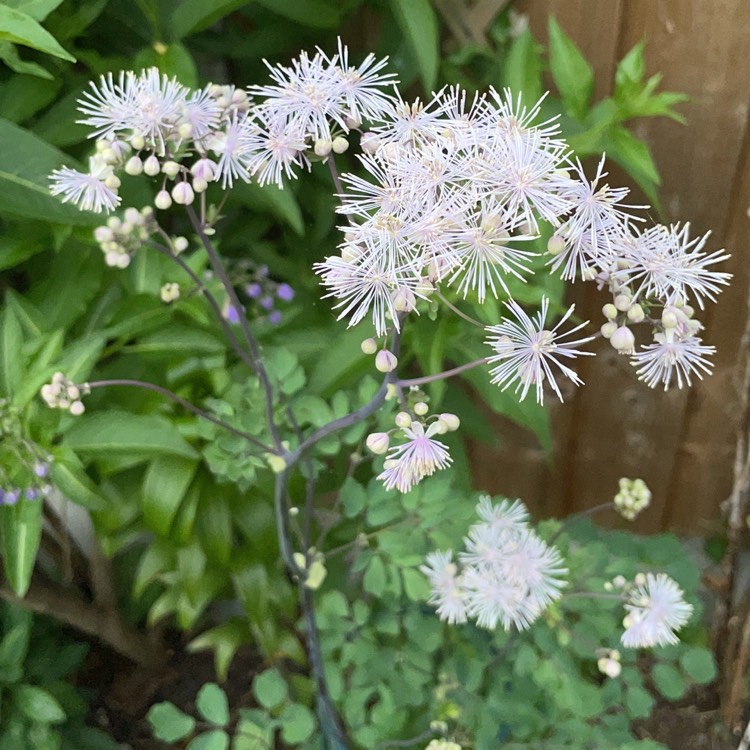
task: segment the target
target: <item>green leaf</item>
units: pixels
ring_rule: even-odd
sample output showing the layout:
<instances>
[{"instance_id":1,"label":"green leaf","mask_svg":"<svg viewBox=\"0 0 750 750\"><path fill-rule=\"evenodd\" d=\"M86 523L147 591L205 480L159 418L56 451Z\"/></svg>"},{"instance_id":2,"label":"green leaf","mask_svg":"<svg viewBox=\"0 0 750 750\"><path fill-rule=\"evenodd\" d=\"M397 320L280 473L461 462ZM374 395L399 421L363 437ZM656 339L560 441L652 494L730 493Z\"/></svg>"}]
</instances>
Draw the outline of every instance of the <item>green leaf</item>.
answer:
<instances>
[{"instance_id":1,"label":"green leaf","mask_svg":"<svg viewBox=\"0 0 750 750\"><path fill-rule=\"evenodd\" d=\"M140 455L173 455L193 459L197 458L197 453L182 437L176 427L169 420L153 415L140 415L121 411L112 410L85 416L76 421L66 433L66 444L78 452L86 453L95 457L105 457L111 454L126 454L134 452Z\"/></svg>"},{"instance_id":2,"label":"green leaf","mask_svg":"<svg viewBox=\"0 0 750 750\"><path fill-rule=\"evenodd\" d=\"M314 714L306 706L296 703L292 703L284 708L279 718L281 725L281 733L283 741L288 744L298 744L306 741L312 734L315 729L316 723Z\"/></svg>"},{"instance_id":3,"label":"green leaf","mask_svg":"<svg viewBox=\"0 0 750 750\"><path fill-rule=\"evenodd\" d=\"M34 76L44 80L54 80L53 75L40 65L34 62L22 60L15 46L9 42L4 41L0 43L0 57L11 70L22 75Z\"/></svg>"},{"instance_id":4,"label":"green leaf","mask_svg":"<svg viewBox=\"0 0 750 750\"><path fill-rule=\"evenodd\" d=\"M265 671L255 677L252 687L253 694L260 704L265 708L270 710L275 708L287 699L288 691L287 684L278 671L274 668Z\"/></svg>"},{"instance_id":5,"label":"green leaf","mask_svg":"<svg viewBox=\"0 0 750 750\"><path fill-rule=\"evenodd\" d=\"M71 62L76 62L75 58L71 55L42 27L28 14L11 8L4 4L0 4L0 40L8 41L35 49Z\"/></svg>"},{"instance_id":6,"label":"green leaf","mask_svg":"<svg viewBox=\"0 0 750 750\"><path fill-rule=\"evenodd\" d=\"M616 126L609 129L602 142L602 149L611 158L623 167L633 177L655 206L659 205L656 190L661 181L656 167L647 144L633 136L625 127Z\"/></svg>"},{"instance_id":7,"label":"green leaf","mask_svg":"<svg viewBox=\"0 0 750 750\"><path fill-rule=\"evenodd\" d=\"M216 336L201 329L180 324L170 324L153 333L141 337L136 344L127 347L127 351L132 353L153 354L163 354L172 357L176 355L188 355L192 356L217 353L224 351L226 347L225 342Z\"/></svg>"},{"instance_id":8,"label":"green leaf","mask_svg":"<svg viewBox=\"0 0 750 750\"><path fill-rule=\"evenodd\" d=\"M633 719L640 718L645 718L649 716L655 701L648 691L642 687L630 685L625 692L625 707L629 717Z\"/></svg>"},{"instance_id":9,"label":"green leaf","mask_svg":"<svg viewBox=\"0 0 750 750\"><path fill-rule=\"evenodd\" d=\"M440 51L439 28L436 15L429 0L389 0L389 4L403 35L406 39L415 57L422 82L427 93L432 92L436 84L438 72Z\"/></svg>"},{"instance_id":10,"label":"green leaf","mask_svg":"<svg viewBox=\"0 0 750 750\"><path fill-rule=\"evenodd\" d=\"M594 77L593 70L571 39L564 33L554 18L550 16L549 23L549 50L550 66L553 78L561 97L564 109L568 115L578 120L584 119L594 89Z\"/></svg>"},{"instance_id":11,"label":"green leaf","mask_svg":"<svg viewBox=\"0 0 750 750\"><path fill-rule=\"evenodd\" d=\"M137 54L133 63L134 69L156 67L162 73L170 77L176 77L178 81L189 88L195 88L198 84L198 72L192 56L186 47L178 42L165 47L167 49L148 47Z\"/></svg>"},{"instance_id":12,"label":"green leaf","mask_svg":"<svg viewBox=\"0 0 750 750\"><path fill-rule=\"evenodd\" d=\"M305 231L304 221L299 202L290 188L281 189L274 185L261 186L254 182L237 184L233 190L232 196L243 204L272 215L289 226L295 234L302 237Z\"/></svg>"},{"instance_id":13,"label":"green leaf","mask_svg":"<svg viewBox=\"0 0 750 750\"><path fill-rule=\"evenodd\" d=\"M417 569L407 568L402 570L404 589L407 596L411 601L417 602L426 600L430 593L430 586L426 578Z\"/></svg>"},{"instance_id":14,"label":"green leaf","mask_svg":"<svg viewBox=\"0 0 750 750\"><path fill-rule=\"evenodd\" d=\"M502 86L510 88L514 95L522 94L524 103L531 105L540 99L543 93L542 74L543 67L541 53L542 47L535 40L530 30L526 29L523 33L513 40L506 56L502 70Z\"/></svg>"},{"instance_id":15,"label":"green leaf","mask_svg":"<svg viewBox=\"0 0 750 750\"><path fill-rule=\"evenodd\" d=\"M29 16L34 20L39 22L44 21L47 16L61 4L63 0L3 0L2 4L6 6L22 12Z\"/></svg>"},{"instance_id":16,"label":"green leaf","mask_svg":"<svg viewBox=\"0 0 750 750\"><path fill-rule=\"evenodd\" d=\"M37 551L41 537L43 503L39 501L27 501L23 498L14 506L4 506L0 508L0 526L2 532L3 563L5 576L14 592L20 597L24 596L28 589L36 558Z\"/></svg>"},{"instance_id":17,"label":"green leaf","mask_svg":"<svg viewBox=\"0 0 750 750\"><path fill-rule=\"evenodd\" d=\"M617 66L615 77L615 83L616 89L623 87L629 84L638 83L642 81L645 74L645 62L644 57L645 39L642 39L621 59Z\"/></svg>"},{"instance_id":18,"label":"green leaf","mask_svg":"<svg viewBox=\"0 0 750 750\"><path fill-rule=\"evenodd\" d=\"M704 684L712 682L715 678L717 673L716 664L713 654L709 649L700 647L691 647L682 652L679 660L682 668L690 679L697 683Z\"/></svg>"},{"instance_id":19,"label":"green leaf","mask_svg":"<svg viewBox=\"0 0 750 750\"><path fill-rule=\"evenodd\" d=\"M152 706L147 715L147 719L152 728L155 737L169 743L175 742L184 738L193 732L195 725L195 719L184 713L170 702L162 702Z\"/></svg>"},{"instance_id":20,"label":"green leaf","mask_svg":"<svg viewBox=\"0 0 750 750\"><path fill-rule=\"evenodd\" d=\"M347 477L340 489L340 498L346 517L352 518L362 512L367 504L367 493L364 487L351 477Z\"/></svg>"},{"instance_id":21,"label":"green leaf","mask_svg":"<svg viewBox=\"0 0 750 750\"><path fill-rule=\"evenodd\" d=\"M226 693L215 683L209 682L202 686L196 698L196 707L201 716L211 723L220 726L225 726L229 721L229 708Z\"/></svg>"},{"instance_id":22,"label":"green leaf","mask_svg":"<svg viewBox=\"0 0 750 750\"><path fill-rule=\"evenodd\" d=\"M50 471L50 477L52 482L65 498L91 511L104 510L106 504L99 493L98 488L87 475L80 460L73 451L62 448L58 448L53 451L55 458Z\"/></svg>"},{"instance_id":23,"label":"green leaf","mask_svg":"<svg viewBox=\"0 0 750 750\"><path fill-rule=\"evenodd\" d=\"M679 670L674 665L667 663L658 663L653 668L651 674L655 686L660 693L669 700L676 700L680 698L684 695L687 686L683 677Z\"/></svg>"},{"instance_id":24,"label":"green leaf","mask_svg":"<svg viewBox=\"0 0 750 750\"><path fill-rule=\"evenodd\" d=\"M368 566L363 579L363 586L366 591L380 597L385 589L386 581L386 572L385 565L380 556L373 556Z\"/></svg>"},{"instance_id":25,"label":"green leaf","mask_svg":"<svg viewBox=\"0 0 750 750\"><path fill-rule=\"evenodd\" d=\"M342 21L342 10L337 0L330 2L323 0L254 0L254 3L297 23L314 28L333 29L339 27Z\"/></svg>"},{"instance_id":26,"label":"green leaf","mask_svg":"<svg viewBox=\"0 0 750 750\"><path fill-rule=\"evenodd\" d=\"M168 28L172 39L177 40L197 31L208 28L225 16L247 4L247 0L183 0L175 5L168 22Z\"/></svg>"},{"instance_id":27,"label":"green leaf","mask_svg":"<svg viewBox=\"0 0 750 750\"><path fill-rule=\"evenodd\" d=\"M229 737L225 731L220 729L215 729L199 735L189 742L186 750L227 750L229 747Z\"/></svg>"},{"instance_id":28,"label":"green leaf","mask_svg":"<svg viewBox=\"0 0 750 750\"><path fill-rule=\"evenodd\" d=\"M65 712L59 702L48 692L40 687L29 685L19 685L14 692L15 701L19 709L29 720L46 724L62 723L67 718Z\"/></svg>"},{"instance_id":29,"label":"green leaf","mask_svg":"<svg viewBox=\"0 0 750 750\"><path fill-rule=\"evenodd\" d=\"M156 457L151 463L144 479L142 506L144 520L148 527L161 536L166 536L170 531L174 518L196 472L198 465L197 461L178 456L165 455Z\"/></svg>"},{"instance_id":30,"label":"green leaf","mask_svg":"<svg viewBox=\"0 0 750 750\"><path fill-rule=\"evenodd\" d=\"M73 160L32 133L0 118L0 141L3 145L3 159L0 168L0 211L28 218L40 218L53 222L92 225L101 220L94 212L83 212L71 204L63 204L60 199L50 194L48 177L51 171L65 163L71 166L76 166Z\"/></svg>"},{"instance_id":31,"label":"green leaf","mask_svg":"<svg viewBox=\"0 0 750 750\"><path fill-rule=\"evenodd\" d=\"M229 499L224 495L211 491L202 494L199 503L197 517L197 529L202 548L210 559L222 565L227 565L230 561L232 549L232 517Z\"/></svg>"},{"instance_id":32,"label":"green leaf","mask_svg":"<svg viewBox=\"0 0 750 750\"><path fill-rule=\"evenodd\" d=\"M11 398L16 394L21 383L23 375L23 358L22 354L23 338L20 322L11 308L5 307L0 325L0 387L4 395Z\"/></svg>"},{"instance_id":33,"label":"green leaf","mask_svg":"<svg viewBox=\"0 0 750 750\"><path fill-rule=\"evenodd\" d=\"M252 636L247 621L239 618L234 618L206 631L188 643L187 650L191 652L210 650L214 651L214 662L217 676L222 681L226 680L230 664L232 659L241 645L252 641Z\"/></svg>"}]
</instances>

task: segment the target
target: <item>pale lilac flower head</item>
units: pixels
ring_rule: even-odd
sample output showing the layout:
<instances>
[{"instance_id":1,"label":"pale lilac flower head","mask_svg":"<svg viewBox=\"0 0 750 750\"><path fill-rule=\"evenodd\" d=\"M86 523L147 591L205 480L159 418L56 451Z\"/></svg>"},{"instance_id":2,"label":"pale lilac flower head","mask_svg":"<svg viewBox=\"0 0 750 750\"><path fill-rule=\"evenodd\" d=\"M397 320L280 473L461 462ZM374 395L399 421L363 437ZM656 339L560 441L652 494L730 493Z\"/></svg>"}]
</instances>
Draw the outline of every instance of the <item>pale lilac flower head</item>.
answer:
<instances>
[{"instance_id":1,"label":"pale lilac flower head","mask_svg":"<svg viewBox=\"0 0 750 750\"><path fill-rule=\"evenodd\" d=\"M715 352L715 347L703 344L700 338L690 335L679 337L671 330L656 333L652 344L646 345L632 356L632 365L636 367L639 379L643 380L649 387L654 388L663 384L665 392L675 380L678 387L690 386L692 374L702 379L704 374L711 374L713 364L706 358Z\"/></svg>"},{"instance_id":2,"label":"pale lilac flower head","mask_svg":"<svg viewBox=\"0 0 750 750\"><path fill-rule=\"evenodd\" d=\"M664 573L655 575L648 573L644 585L636 587L631 593L625 607L628 613L623 622L625 629L621 639L624 646L635 648L674 644L678 642L675 632L687 623L693 611L692 605L684 601L682 589Z\"/></svg>"},{"instance_id":3,"label":"pale lilac flower head","mask_svg":"<svg viewBox=\"0 0 750 750\"><path fill-rule=\"evenodd\" d=\"M50 191L53 195L62 195L62 202L73 202L82 210L89 210L99 213L103 210L110 211L119 205L121 200L115 188L107 186L107 180L113 178L113 168L97 157L92 157L89 161L89 173L82 173L76 170L66 167L52 171L50 178L52 183ZM115 179L115 184L119 184L119 180Z\"/></svg>"}]
</instances>

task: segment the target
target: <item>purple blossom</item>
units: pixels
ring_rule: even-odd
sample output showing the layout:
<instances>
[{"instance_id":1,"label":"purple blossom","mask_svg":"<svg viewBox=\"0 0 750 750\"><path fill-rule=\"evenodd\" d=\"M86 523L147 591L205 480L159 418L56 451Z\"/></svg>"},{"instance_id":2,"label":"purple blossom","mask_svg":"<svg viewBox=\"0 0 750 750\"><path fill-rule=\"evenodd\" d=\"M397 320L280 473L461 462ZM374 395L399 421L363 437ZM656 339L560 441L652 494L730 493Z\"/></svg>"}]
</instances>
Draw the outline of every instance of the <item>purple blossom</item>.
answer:
<instances>
[{"instance_id":1,"label":"purple blossom","mask_svg":"<svg viewBox=\"0 0 750 750\"><path fill-rule=\"evenodd\" d=\"M264 296L259 303L262 308L269 311L273 309L274 301L271 296Z\"/></svg>"},{"instance_id":2,"label":"purple blossom","mask_svg":"<svg viewBox=\"0 0 750 750\"><path fill-rule=\"evenodd\" d=\"M282 283L278 285L276 292L278 298L286 302L292 301L295 295L293 288L287 283Z\"/></svg>"},{"instance_id":3,"label":"purple blossom","mask_svg":"<svg viewBox=\"0 0 750 750\"><path fill-rule=\"evenodd\" d=\"M273 310L268 316L269 322L275 325L279 324L282 320L282 316L281 312L277 310Z\"/></svg>"},{"instance_id":4,"label":"purple blossom","mask_svg":"<svg viewBox=\"0 0 750 750\"><path fill-rule=\"evenodd\" d=\"M256 282L252 282L245 287L245 291L248 297L255 299L261 296L263 290L260 284Z\"/></svg>"}]
</instances>

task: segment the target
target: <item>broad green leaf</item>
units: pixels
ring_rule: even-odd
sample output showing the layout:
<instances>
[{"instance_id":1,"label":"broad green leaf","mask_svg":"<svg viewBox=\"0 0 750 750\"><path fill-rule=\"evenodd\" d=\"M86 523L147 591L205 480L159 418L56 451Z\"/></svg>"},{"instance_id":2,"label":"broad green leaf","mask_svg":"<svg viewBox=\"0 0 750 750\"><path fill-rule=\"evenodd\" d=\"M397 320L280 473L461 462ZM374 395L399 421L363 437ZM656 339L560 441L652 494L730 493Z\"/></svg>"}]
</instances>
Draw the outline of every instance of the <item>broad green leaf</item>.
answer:
<instances>
[{"instance_id":1,"label":"broad green leaf","mask_svg":"<svg viewBox=\"0 0 750 750\"><path fill-rule=\"evenodd\" d=\"M315 729L316 723L314 714L306 706L296 703L292 703L284 708L279 718L281 725L281 733L283 741L289 744L297 744L305 742L312 734Z\"/></svg>"},{"instance_id":2,"label":"broad green leaf","mask_svg":"<svg viewBox=\"0 0 750 750\"><path fill-rule=\"evenodd\" d=\"M202 494L199 502L197 520L197 529L202 548L210 559L222 565L227 565L230 561L232 546L232 523L231 510L228 499L221 493L209 490Z\"/></svg>"},{"instance_id":3,"label":"broad green leaf","mask_svg":"<svg viewBox=\"0 0 750 750\"><path fill-rule=\"evenodd\" d=\"M425 576L416 569L412 568L407 568L402 570L402 574L405 592L408 598L412 601L425 601L428 597L430 593L430 586Z\"/></svg>"},{"instance_id":4,"label":"broad green leaf","mask_svg":"<svg viewBox=\"0 0 750 750\"><path fill-rule=\"evenodd\" d=\"M2 4L6 6L22 12L29 16L34 20L39 22L44 21L47 16L61 4L64 0L3 0Z\"/></svg>"},{"instance_id":5,"label":"broad green leaf","mask_svg":"<svg viewBox=\"0 0 750 750\"><path fill-rule=\"evenodd\" d=\"M168 743L177 742L192 733L195 727L195 719L185 713L169 702L162 702L152 706L147 715L147 719L153 730L155 737Z\"/></svg>"},{"instance_id":6,"label":"broad green leaf","mask_svg":"<svg viewBox=\"0 0 750 750\"><path fill-rule=\"evenodd\" d=\"M633 719L640 718L645 718L649 716L654 705L655 701L649 692L642 687L633 685L629 685L625 692L625 707L629 717Z\"/></svg>"},{"instance_id":7,"label":"broad green leaf","mask_svg":"<svg viewBox=\"0 0 750 750\"><path fill-rule=\"evenodd\" d=\"M674 665L667 663L657 663L650 672L655 686L660 693L666 698L670 700L676 700L682 697L686 690L687 686L681 673Z\"/></svg>"},{"instance_id":8,"label":"broad green leaf","mask_svg":"<svg viewBox=\"0 0 750 750\"><path fill-rule=\"evenodd\" d=\"M174 549L166 542L162 540L157 540L149 545L142 555L135 572L133 584L133 598L140 598L150 583L160 574L174 566L175 562Z\"/></svg>"},{"instance_id":9,"label":"broad green leaf","mask_svg":"<svg viewBox=\"0 0 750 750\"><path fill-rule=\"evenodd\" d=\"M92 334L67 345L62 354L57 364L59 370L72 380L80 383L87 378L97 361L104 347L106 340L103 334Z\"/></svg>"},{"instance_id":10,"label":"broad green leaf","mask_svg":"<svg viewBox=\"0 0 750 750\"><path fill-rule=\"evenodd\" d=\"M715 660L711 651L707 648L691 647L681 653L679 661L682 668L689 678L695 682L702 684L709 683L715 679L717 673Z\"/></svg>"},{"instance_id":11,"label":"broad green leaf","mask_svg":"<svg viewBox=\"0 0 750 750\"><path fill-rule=\"evenodd\" d=\"M170 531L174 518L195 474L198 464L196 460L187 459L181 456L164 455L156 457L151 463L144 479L142 506L144 520L148 527L161 536L166 536Z\"/></svg>"},{"instance_id":12,"label":"broad green leaf","mask_svg":"<svg viewBox=\"0 0 750 750\"><path fill-rule=\"evenodd\" d=\"M210 27L223 17L247 4L248 0L183 0L175 4L169 19L168 28L172 39L179 40L191 33Z\"/></svg>"},{"instance_id":13,"label":"broad green leaf","mask_svg":"<svg viewBox=\"0 0 750 750\"><path fill-rule=\"evenodd\" d=\"M71 62L76 62L75 58L71 55L56 41L54 37L41 26L29 15L18 10L11 8L4 4L0 4L0 39L32 48L40 51Z\"/></svg>"},{"instance_id":14,"label":"broad green leaf","mask_svg":"<svg viewBox=\"0 0 750 750\"><path fill-rule=\"evenodd\" d=\"M207 721L215 725L224 726L229 723L229 708L226 693L215 683L210 682L204 684L199 691L196 698L196 707L200 715Z\"/></svg>"},{"instance_id":15,"label":"broad green leaf","mask_svg":"<svg viewBox=\"0 0 750 750\"><path fill-rule=\"evenodd\" d=\"M402 33L406 39L416 59L422 82L427 93L432 92L436 84L439 64L440 49L439 28L436 15L429 0L389 0L390 6Z\"/></svg>"},{"instance_id":16,"label":"broad green leaf","mask_svg":"<svg viewBox=\"0 0 750 750\"><path fill-rule=\"evenodd\" d=\"M139 415L120 411L112 410L85 416L74 422L66 434L66 441L69 447L81 453L104 457L113 453L127 453L135 451L142 455L173 455L192 459L197 458L197 453L184 439L174 425L166 419L153 415Z\"/></svg>"},{"instance_id":17,"label":"broad green leaf","mask_svg":"<svg viewBox=\"0 0 750 750\"><path fill-rule=\"evenodd\" d=\"M386 583L386 572L385 565L380 557L376 555L372 557L364 576L363 583L364 590L376 596L382 596Z\"/></svg>"},{"instance_id":18,"label":"broad green leaf","mask_svg":"<svg viewBox=\"0 0 750 750\"><path fill-rule=\"evenodd\" d=\"M178 324L171 324L151 333L139 338L137 343L127 348L127 352L135 352L145 354L162 354L172 356L180 354L193 356L198 355L217 353L225 350L226 346L223 340L208 332L195 327Z\"/></svg>"},{"instance_id":19,"label":"broad green leaf","mask_svg":"<svg viewBox=\"0 0 750 750\"><path fill-rule=\"evenodd\" d=\"M629 84L642 82L645 72L645 62L644 57L645 39L642 39L621 59L617 66L615 77L615 82L616 88L620 88Z\"/></svg>"},{"instance_id":20,"label":"broad green leaf","mask_svg":"<svg viewBox=\"0 0 750 750\"><path fill-rule=\"evenodd\" d=\"M315 28L334 29L340 26L342 19L342 10L339 0L254 0L255 4L262 6L275 13L302 25Z\"/></svg>"},{"instance_id":21,"label":"broad green leaf","mask_svg":"<svg viewBox=\"0 0 750 750\"><path fill-rule=\"evenodd\" d=\"M562 30L554 18L550 16L549 23L549 52L550 66L553 78L561 97L564 109L573 119L582 120L585 116L594 86L594 77L593 70L571 39Z\"/></svg>"},{"instance_id":22,"label":"broad green leaf","mask_svg":"<svg viewBox=\"0 0 750 750\"><path fill-rule=\"evenodd\" d=\"M264 707L270 710L276 708L287 698L288 690L287 684L280 674L275 668L271 668L256 676L253 682L252 688L253 694L260 704Z\"/></svg>"},{"instance_id":23,"label":"broad green leaf","mask_svg":"<svg viewBox=\"0 0 750 750\"><path fill-rule=\"evenodd\" d=\"M65 498L91 511L103 510L106 504L99 493L98 488L89 478L76 454L71 450L61 447L54 450L55 459L51 466L50 477L52 482Z\"/></svg>"},{"instance_id":24,"label":"broad green leaf","mask_svg":"<svg viewBox=\"0 0 750 750\"><path fill-rule=\"evenodd\" d=\"M281 189L274 185L266 185L262 187L254 182L237 184L232 192L233 197L248 206L272 215L286 224L300 237L304 234L305 229L303 216L297 199L290 188Z\"/></svg>"},{"instance_id":25,"label":"broad green leaf","mask_svg":"<svg viewBox=\"0 0 750 750\"><path fill-rule=\"evenodd\" d=\"M225 731L220 729L215 729L201 734L197 736L189 742L186 750L228 750L230 741L229 737Z\"/></svg>"},{"instance_id":26,"label":"broad green leaf","mask_svg":"<svg viewBox=\"0 0 750 750\"><path fill-rule=\"evenodd\" d=\"M0 58L11 70L22 75L34 76L46 80L54 80L53 75L39 64L34 62L22 60L15 46L11 43L3 40L0 44Z\"/></svg>"},{"instance_id":27,"label":"broad green leaf","mask_svg":"<svg viewBox=\"0 0 750 750\"><path fill-rule=\"evenodd\" d=\"M52 171L64 164L76 167L74 160L56 149L31 132L21 128L6 120L0 118L0 141L3 145L3 159L0 165L0 212L31 218L41 218L53 222L92 225L102 221L94 212L83 212L71 204L64 204L49 192L49 176Z\"/></svg>"},{"instance_id":28,"label":"broad green leaf","mask_svg":"<svg viewBox=\"0 0 750 750\"><path fill-rule=\"evenodd\" d=\"M21 499L13 506L0 506L0 525L2 532L3 563L5 576L14 592L21 597L25 595L29 587L41 536L43 503L39 501L28 501Z\"/></svg>"},{"instance_id":29,"label":"broad green leaf","mask_svg":"<svg viewBox=\"0 0 750 750\"><path fill-rule=\"evenodd\" d=\"M542 77L543 65L541 55L541 47L534 38L530 30L526 29L523 33L513 40L506 56L502 70L502 86L510 89L514 96L521 94L526 105L532 105L539 100L543 92Z\"/></svg>"},{"instance_id":30,"label":"broad green leaf","mask_svg":"<svg viewBox=\"0 0 750 750\"><path fill-rule=\"evenodd\" d=\"M0 387L4 395L11 398L16 395L21 384L23 376L24 364L22 351L23 339L20 322L11 308L7 307L3 312L0 324Z\"/></svg>"},{"instance_id":31,"label":"broad green leaf","mask_svg":"<svg viewBox=\"0 0 750 750\"><path fill-rule=\"evenodd\" d=\"M617 126L609 129L602 143L602 148L608 156L622 166L636 181L654 205L658 207L658 196L656 190L661 181L656 167L647 144L633 136L625 127Z\"/></svg>"},{"instance_id":32,"label":"broad green leaf","mask_svg":"<svg viewBox=\"0 0 750 750\"><path fill-rule=\"evenodd\" d=\"M30 720L46 724L60 723L66 719L66 714L59 702L47 691L40 687L31 685L19 685L15 690L14 696L16 704L22 713Z\"/></svg>"}]
</instances>

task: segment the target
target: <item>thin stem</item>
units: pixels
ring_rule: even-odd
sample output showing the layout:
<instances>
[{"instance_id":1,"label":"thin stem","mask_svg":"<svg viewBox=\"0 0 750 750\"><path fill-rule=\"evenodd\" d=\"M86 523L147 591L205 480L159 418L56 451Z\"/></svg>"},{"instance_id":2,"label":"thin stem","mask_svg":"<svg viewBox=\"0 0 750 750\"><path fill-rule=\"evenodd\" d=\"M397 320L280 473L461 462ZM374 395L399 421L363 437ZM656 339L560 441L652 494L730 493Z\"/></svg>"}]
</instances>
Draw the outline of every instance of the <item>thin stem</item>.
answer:
<instances>
[{"instance_id":1,"label":"thin stem","mask_svg":"<svg viewBox=\"0 0 750 750\"><path fill-rule=\"evenodd\" d=\"M147 240L143 243L173 260L191 279L196 285L207 301L220 325L230 345L240 359L254 371L255 367L253 359L242 347L224 316L216 299L208 289L200 278L187 264L182 258L176 255L167 247L151 240Z\"/></svg>"},{"instance_id":2,"label":"thin stem","mask_svg":"<svg viewBox=\"0 0 750 750\"><path fill-rule=\"evenodd\" d=\"M344 189L332 154L330 154L327 161L331 175L333 180L337 195L338 198L344 193Z\"/></svg>"},{"instance_id":3,"label":"thin stem","mask_svg":"<svg viewBox=\"0 0 750 750\"><path fill-rule=\"evenodd\" d=\"M436 291L435 294L439 300L449 308L454 313L466 321L484 330L487 327L479 321L465 313L455 306L443 295L439 292Z\"/></svg>"},{"instance_id":4,"label":"thin stem","mask_svg":"<svg viewBox=\"0 0 750 750\"><path fill-rule=\"evenodd\" d=\"M302 540L306 561L309 565L309 552L311 545L314 502L315 478L311 454L308 450L301 458L304 464L305 469L306 489L303 522ZM290 423L296 434L300 443L304 440L301 429L291 408L287 407L287 413Z\"/></svg>"},{"instance_id":5,"label":"thin stem","mask_svg":"<svg viewBox=\"0 0 750 750\"><path fill-rule=\"evenodd\" d=\"M219 255L205 231L192 206L188 205L186 209L191 222L203 245L208 255L211 265L224 287L232 304L237 312L242 332L254 362L254 368L261 382L265 397L265 408L268 427L277 451L283 451L280 434L274 418L273 389L261 357L259 348L250 328L248 321L233 285L222 263Z\"/></svg>"},{"instance_id":6,"label":"thin stem","mask_svg":"<svg viewBox=\"0 0 750 750\"><path fill-rule=\"evenodd\" d=\"M602 599L614 601L625 601L622 595L599 592L595 592L575 591L573 592L569 592L562 595L561 599L572 598L581 598Z\"/></svg>"},{"instance_id":7,"label":"thin stem","mask_svg":"<svg viewBox=\"0 0 750 750\"><path fill-rule=\"evenodd\" d=\"M575 521L581 518L593 515L608 509L616 509L614 503L610 501L572 514L563 521L560 527L552 536L547 543L551 545L555 542L558 537Z\"/></svg>"},{"instance_id":8,"label":"thin stem","mask_svg":"<svg viewBox=\"0 0 750 750\"><path fill-rule=\"evenodd\" d=\"M92 389L105 387L120 386L136 387L157 393L173 401L194 414L223 428L233 434L246 440L265 452L270 453L274 452L273 448L266 445L256 437L235 427L228 423L203 410L169 390L158 385L143 381L128 379L110 379L90 382L85 384Z\"/></svg>"},{"instance_id":9,"label":"thin stem","mask_svg":"<svg viewBox=\"0 0 750 750\"><path fill-rule=\"evenodd\" d=\"M410 379L404 379L395 381L397 386L403 388L412 386L425 384L448 378L479 366L485 365L489 362L489 358L481 358L468 363L433 375Z\"/></svg>"}]
</instances>

